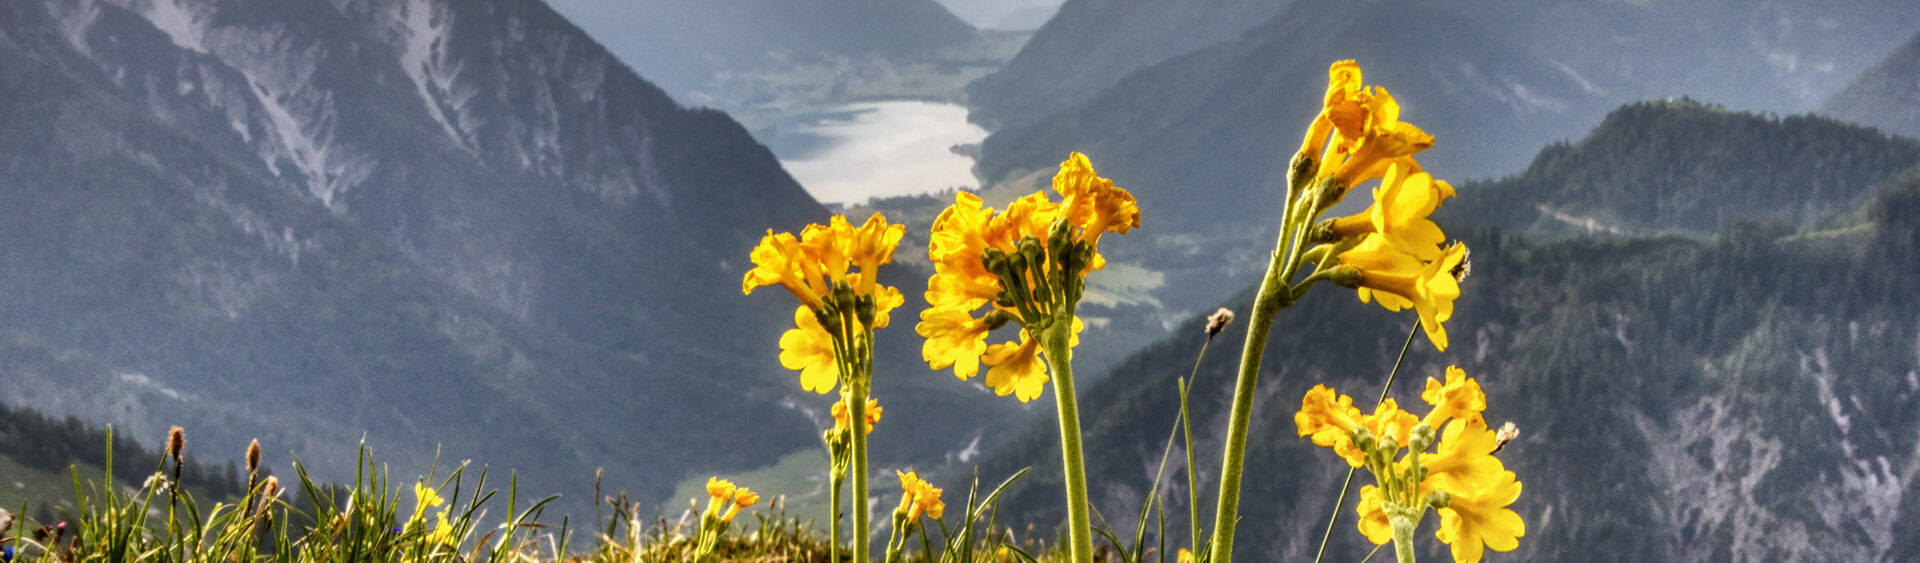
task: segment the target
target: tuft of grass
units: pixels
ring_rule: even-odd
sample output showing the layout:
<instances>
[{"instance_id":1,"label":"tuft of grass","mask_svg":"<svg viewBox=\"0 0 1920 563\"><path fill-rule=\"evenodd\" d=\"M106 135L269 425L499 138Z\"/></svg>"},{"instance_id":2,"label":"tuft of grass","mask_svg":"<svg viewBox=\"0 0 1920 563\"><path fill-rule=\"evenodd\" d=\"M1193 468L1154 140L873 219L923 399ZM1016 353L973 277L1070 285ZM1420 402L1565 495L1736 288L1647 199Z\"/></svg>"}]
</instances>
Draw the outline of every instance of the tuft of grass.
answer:
<instances>
[{"instance_id":1,"label":"tuft of grass","mask_svg":"<svg viewBox=\"0 0 1920 563\"><path fill-rule=\"evenodd\" d=\"M527 502L510 475L504 491L490 487L488 471L458 464L441 476L438 464L425 477L401 479L373 459L362 446L353 483L342 485L316 483L297 459L292 465L296 477L283 485L277 478L257 478L244 498L205 499L170 479L173 460L165 459L136 487L129 476L75 466L68 471L72 497L48 496L57 507L53 516L0 512L0 552L10 555L10 563L70 563L135 561L165 563L414 561L418 562L664 563L693 561L701 518L692 513L644 515L623 493L605 500L599 522L580 528L562 516L557 523L543 518L545 509L558 495ZM1040 530L1028 529L1023 538L994 520L1000 492L1026 473L1024 469L982 496L976 479L957 515L920 525L917 540L897 561L934 563L1051 562L1066 560ZM831 549L824 530L809 519L790 516L785 499L777 496L764 510L752 511L750 523L721 538L710 560L748 562L828 562ZM108 467L112 467L112 430L108 429Z\"/></svg>"}]
</instances>

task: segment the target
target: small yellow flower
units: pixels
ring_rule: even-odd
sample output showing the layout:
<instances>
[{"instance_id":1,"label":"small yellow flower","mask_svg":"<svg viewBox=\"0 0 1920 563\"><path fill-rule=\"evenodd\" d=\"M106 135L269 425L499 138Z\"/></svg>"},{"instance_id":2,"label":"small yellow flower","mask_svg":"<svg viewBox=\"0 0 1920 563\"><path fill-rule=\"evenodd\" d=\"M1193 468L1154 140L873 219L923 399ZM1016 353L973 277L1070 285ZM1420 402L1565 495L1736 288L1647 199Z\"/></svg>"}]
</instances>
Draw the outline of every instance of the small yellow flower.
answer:
<instances>
[{"instance_id":1,"label":"small yellow flower","mask_svg":"<svg viewBox=\"0 0 1920 563\"><path fill-rule=\"evenodd\" d=\"M831 414L835 421L835 428L842 430L847 430L851 428L850 416L850 410L844 397L832 405ZM869 398L863 413L866 421L865 432L870 435L881 418L883 409L879 405L876 399Z\"/></svg>"},{"instance_id":2,"label":"small yellow flower","mask_svg":"<svg viewBox=\"0 0 1920 563\"><path fill-rule=\"evenodd\" d=\"M840 378L840 369L834 352L833 337L819 323L812 310L803 305L797 308L794 315L796 327L785 332L779 342L781 349L779 359L785 368L801 371L801 383L804 390L825 394L834 389Z\"/></svg>"},{"instance_id":3,"label":"small yellow flower","mask_svg":"<svg viewBox=\"0 0 1920 563\"><path fill-rule=\"evenodd\" d=\"M1426 173L1409 173L1406 167L1393 163L1388 168L1382 183L1373 190L1375 201L1371 207L1357 215L1336 219L1332 226L1333 233L1344 238L1377 232L1388 246L1424 261L1431 261L1441 258L1441 246L1445 241L1445 233L1429 218L1444 199L1456 195L1454 190L1448 182L1434 180Z\"/></svg>"},{"instance_id":4,"label":"small yellow flower","mask_svg":"<svg viewBox=\"0 0 1920 563\"><path fill-rule=\"evenodd\" d=\"M1387 397L1378 404L1374 412L1360 420L1360 425L1378 439L1392 438L1396 444L1404 447L1409 441L1409 436L1414 427L1420 423L1418 417L1398 408L1396 400Z\"/></svg>"},{"instance_id":5,"label":"small yellow flower","mask_svg":"<svg viewBox=\"0 0 1920 563\"><path fill-rule=\"evenodd\" d=\"M1508 471L1499 478L1473 490L1461 492L1449 491L1452 495L1450 505L1437 510L1442 520L1435 534L1440 541L1449 544L1455 561L1463 563L1475 563L1481 560L1486 548L1504 552L1514 550L1518 544L1517 539L1525 535L1525 525L1519 514L1506 507L1513 503L1521 492L1522 486Z\"/></svg>"},{"instance_id":6,"label":"small yellow flower","mask_svg":"<svg viewBox=\"0 0 1920 563\"><path fill-rule=\"evenodd\" d=\"M1043 392L1045 384L1049 381L1046 364L1040 359L1038 341L1031 338L1027 330L1022 328L1018 345L1012 342L992 345L985 350L984 362L991 367L986 374L985 383L1001 396L1013 394L1022 402L1028 402L1036 398Z\"/></svg>"},{"instance_id":7,"label":"small yellow flower","mask_svg":"<svg viewBox=\"0 0 1920 563\"><path fill-rule=\"evenodd\" d=\"M1194 559L1193 553L1186 548L1180 548L1177 553L1176 563L1193 563Z\"/></svg>"},{"instance_id":8,"label":"small yellow flower","mask_svg":"<svg viewBox=\"0 0 1920 563\"><path fill-rule=\"evenodd\" d=\"M962 380L970 379L979 372L980 358L987 348L985 340L989 328L985 320L973 318L968 309L957 306L934 306L923 310L920 315L921 321L916 327L916 331L926 339L922 349L923 358L933 370L953 368L955 376Z\"/></svg>"},{"instance_id":9,"label":"small yellow flower","mask_svg":"<svg viewBox=\"0 0 1920 563\"><path fill-rule=\"evenodd\" d=\"M1380 489L1374 485L1363 485L1356 509L1359 516L1357 526L1360 532L1371 542L1377 545L1383 545L1392 539L1391 523L1384 509L1385 505Z\"/></svg>"},{"instance_id":10,"label":"small yellow flower","mask_svg":"<svg viewBox=\"0 0 1920 563\"><path fill-rule=\"evenodd\" d=\"M818 309L824 305L824 296L831 292L831 288L825 285L817 251L801 245L799 240L790 233L774 233L770 228L761 241L751 252L750 258L756 267L746 273L742 281L742 294L750 294L754 288L769 285L779 285L785 288L810 309Z\"/></svg>"},{"instance_id":11,"label":"small yellow flower","mask_svg":"<svg viewBox=\"0 0 1920 563\"><path fill-rule=\"evenodd\" d=\"M1410 156L1433 145L1433 137L1416 127L1399 121L1399 105L1385 88L1363 86L1361 69L1354 60L1338 61L1330 66L1328 87L1321 111L1309 128L1301 149L1302 154L1316 159L1319 172L1316 179L1337 177L1341 185L1350 189L1366 181L1381 177L1389 165L1399 164L1413 172L1419 171Z\"/></svg>"},{"instance_id":12,"label":"small yellow flower","mask_svg":"<svg viewBox=\"0 0 1920 563\"><path fill-rule=\"evenodd\" d=\"M897 472L903 492L903 496L901 508L906 510L908 521L916 521L923 515L938 520L944 515L944 504L940 498L943 491L922 480L913 472Z\"/></svg>"},{"instance_id":13,"label":"small yellow flower","mask_svg":"<svg viewBox=\"0 0 1920 563\"><path fill-rule=\"evenodd\" d=\"M416 497L416 508L411 520L418 521L422 519L426 510L432 507L438 506L444 502L435 489L424 482L416 482L414 493Z\"/></svg>"},{"instance_id":14,"label":"small yellow flower","mask_svg":"<svg viewBox=\"0 0 1920 563\"><path fill-rule=\"evenodd\" d=\"M878 266L890 263L892 254L897 247L904 234L904 225L889 225L882 214L875 213L847 239L847 253L853 262L865 276L861 283L855 284L856 291L862 294L874 294L876 273Z\"/></svg>"},{"instance_id":15,"label":"small yellow flower","mask_svg":"<svg viewBox=\"0 0 1920 563\"><path fill-rule=\"evenodd\" d=\"M1364 453L1351 441L1350 433L1359 426L1362 415L1352 404L1351 398L1323 385L1317 385L1303 397L1301 409L1294 415L1299 436L1308 437L1318 446L1334 448L1336 453L1354 467L1361 467L1364 463Z\"/></svg>"},{"instance_id":16,"label":"small yellow flower","mask_svg":"<svg viewBox=\"0 0 1920 563\"><path fill-rule=\"evenodd\" d=\"M1426 486L1454 493L1468 493L1512 477L1500 459L1492 455L1495 448L1497 434L1486 427L1483 419L1477 416L1451 421L1443 432L1435 453L1420 454L1420 463L1429 471Z\"/></svg>"},{"instance_id":17,"label":"small yellow flower","mask_svg":"<svg viewBox=\"0 0 1920 563\"><path fill-rule=\"evenodd\" d=\"M1448 366L1445 383L1429 377L1421 398L1435 408L1422 420L1426 424L1437 429L1445 421L1463 418L1476 417L1486 409L1485 395L1477 382L1456 366Z\"/></svg>"},{"instance_id":18,"label":"small yellow flower","mask_svg":"<svg viewBox=\"0 0 1920 563\"><path fill-rule=\"evenodd\" d=\"M731 522L737 515L740 510L755 505L760 498L758 494L753 492L747 488L741 487L736 490L733 496L733 505L720 517L722 521Z\"/></svg>"},{"instance_id":19,"label":"small yellow flower","mask_svg":"<svg viewBox=\"0 0 1920 563\"><path fill-rule=\"evenodd\" d=\"M425 508L438 506L444 502L443 498L439 495L435 489L429 486L424 482L417 482L414 491L418 506Z\"/></svg>"},{"instance_id":20,"label":"small yellow flower","mask_svg":"<svg viewBox=\"0 0 1920 563\"><path fill-rule=\"evenodd\" d=\"M990 367L983 382L1000 396L1014 395L1022 402L1028 402L1040 396L1050 380L1047 363L1039 356L1039 343L1031 337L1029 331L1023 328L1020 333L1020 341L988 346L982 360ZM1080 318L1074 317L1068 351L1078 343L1078 335L1085 327Z\"/></svg>"},{"instance_id":21,"label":"small yellow flower","mask_svg":"<svg viewBox=\"0 0 1920 563\"><path fill-rule=\"evenodd\" d=\"M715 504L724 503L734 495L736 491L736 486L728 480L721 479L716 476L710 478L706 485L706 490Z\"/></svg>"},{"instance_id":22,"label":"small yellow flower","mask_svg":"<svg viewBox=\"0 0 1920 563\"><path fill-rule=\"evenodd\" d=\"M1140 224L1140 212L1134 197L1126 190L1115 186L1111 180L1099 176L1085 155L1074 151L1062 164L1052 183L1053 189L1063 197L1062 214L1076 227L1080 229L1079 240L1093 241L1097 249L1097 241L1101 234L1109 231L1125 235Z\"/></svg>"},{"instance_id":23,"label":"small yellow flower","mask_svg":"<svg viewBox=\"0 0 1920 563\"><path fill-rule=\"evenodd\" d=\"M437 514L435 529L428 535L427 540L430 544L443 545L455 545L456 543L454 536L456 530L448 520L445 510Z\"/></svg>"},{"instance_id":24,"label":"small yellow flower","mask_svg":"<svg viewBox=\"0 0 1920 563\"><path fill-rule=\"evenodd\" d=\"M1369 235L1356 247L1339 255L1340 262L1359 268L1361 272L1359 296L1363 302L1376 298L1381 306L1393 312L1410 307L1415 309L1424 330L1438 350L1445 351L1448 341L1443 323L1451 318L1453 302L1461 294L1454 271L1466 258L1467 249L1464 244L1456 243L1443 249L1440 258L1424 263L1416 257L1396 249L1379 234Z\"/></svg>"}]
</instances>

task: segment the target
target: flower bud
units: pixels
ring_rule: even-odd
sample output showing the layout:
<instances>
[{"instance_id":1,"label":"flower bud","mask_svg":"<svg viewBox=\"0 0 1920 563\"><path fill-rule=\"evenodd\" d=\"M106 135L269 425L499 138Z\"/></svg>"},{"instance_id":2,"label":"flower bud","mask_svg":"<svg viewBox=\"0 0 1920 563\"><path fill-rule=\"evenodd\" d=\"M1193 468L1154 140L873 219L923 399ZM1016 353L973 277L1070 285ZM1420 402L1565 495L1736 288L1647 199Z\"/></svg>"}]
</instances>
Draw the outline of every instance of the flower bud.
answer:
<instances>
[{"instance_id":1,"label":"flower bud","mask_svg":"<svg viewBox=\"0 0 1920 563\"><path fill-rule=\"evenodd\" d=\"M1451 500L1451 494L1443 490L1435 489L1428 494L1426 502L1429 506L1436 509L1449 507Z\"/></svg>"},{"instance_id":2,"label":"flower bud","mask_svg":"<svg viewBox=\"0 0 1920 563\"><path fill-rule=\"evenodd\" d=\"M856 315L864 327L873 327L875 320L875 301L873 297L869 295L857 297L855 301L856 305L855 309Z\"/></svg>"},{"instance_id":3,"label":"flower bud","mask_svg":"<svg viewBox=\"0 0 1920 563\"><path fill-rule=\"evenodd\" d=\"M1414 427L1410 433L1408 447L1411 452L1424 452L1428 447L1432 445L1436 437L1433 428L1427 424L1423 423Z\"/></svg>"}]
</instances>

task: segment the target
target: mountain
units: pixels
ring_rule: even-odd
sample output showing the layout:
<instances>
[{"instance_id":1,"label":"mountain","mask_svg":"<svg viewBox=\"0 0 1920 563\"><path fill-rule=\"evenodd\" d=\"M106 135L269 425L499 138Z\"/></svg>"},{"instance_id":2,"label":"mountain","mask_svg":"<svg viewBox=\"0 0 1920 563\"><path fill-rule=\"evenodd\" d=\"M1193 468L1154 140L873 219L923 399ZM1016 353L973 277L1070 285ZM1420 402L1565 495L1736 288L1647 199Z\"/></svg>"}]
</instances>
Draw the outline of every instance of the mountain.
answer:
<instances>
[{"instance_id":1,"label":"mountain","mask_svg":"<svg viewBox=\"0 0 1920 563\"><path fill-rule=\"evenodd\" d=\"M1705 1L1671 2L1468 0L1426 6L1476 23L1475 33L1497 37L1518 49L1510 53L1548 62L1553 72L1577 82L1605 108L1646 98L1688 96L1747 110L1799 113L1813 110L1848 79L1908 38L1920 22L1920 5L1899 0L1873 0L1840 4L1810 0ZM1208 0L1203 6L1131 0L1077 0L1064 4L1059 15L1038 31L1018 58L969 88L976 121L1001 126L1025 125L1094 98L1129 74L1206 46L1227 42L1272 40L1252 31L1267 17L1293 18L1297 27L1322 22L1314 7L1292 11L1288 1ZM1336 53L1332 60L1358 58L1358 54L1339 55L1343 49L1364 49L1381 42L1417 54L1426 46L1395 35L1394 28L1379 28L1342 36L1308 35L1318 41L1299 41L1291 49Z\"/></svg>"},{"instance_id":2,"label":"mountain","mask_svg":"<svg viewBox=\"0 0 1920 563\"><path fill-rule=\"evenodd\" d=\"M518 471L527 490L584 493L597 467L607 468L607 485L647 499L664 497L682 479L770 464L788 452L816 447L828 400L802 392L776 360L778 335L791 321L793 303L783 296L738 294L749 251L767 229L794 230L828 216L739 125L717 111L682 108L544 5L534 0L359 0L324 3L34 0L0 5L0 200L0 318L9 402L118 426L126 436L156 441L172 423L187 427L210 450L239 449L258 436L276 465L296 451L321 480L345 481L362 438L400 471L423 470L433 455ZM983 399L954 406L954 394L974 394L921 370L916 344L895 343L883 364L914 369L876 384L876 393L901 413L877 439L880 462L942 458L1001 405ZM882 279L917 296L925 276L901 269ZM954 436L947 440L908 439L929 427ZM591 495L569 494L584 509Z\"/></svg>"},{"instance_id":3,"label":"mountain","mask_svg":"<svg viewBox=\"0 0 1920 563\"><path fill-rule=\"evenodd\" d=\"M1920 137L1920 34L1915 36L1884 59L1865 70L1842 90L1833 94L1821 108L1821 113L1837 118L1876 127L1888 132L1913 137Z\"/></svg>"},{"instance_id":4,"label":"mountain","mask_svg":"<svg viewBox=\"0 0 1920 563\"><path fill-rule=\"evenodd\" d=\"M1704 238L1722 230L1731 222L1759 219L1783 223L1797 229L1821 227L1861 208L1881 180L1920 162L1920 142L1810 114L1783 118L1732 111L1683 99L1630 104L1611 113L1589 135L1574 143L1556 143L1541 151L1525 172L1499 180L1470 184L1467 193L1438 212L1443 220L1497 225L1537 240L1579 234L1628 235L1677 234Z\"/></svg>"},{"instance_id":5,"label":"mountain","mask_svg":"<svg viewBox=\"0 0 1920 563\"><path fill-rule=\"evenodd\" d=\"M1472 270L1448 327L1455 347L1439 354L1418 339L1392 393L1402 405L1418 405L1422 381L1458 364L1488 391L1488 421L1517 423L1521 438L1499 454L1526 487L1514 506L1528 526L1516 552L1491 556L1503 560L1911 560L1920 548L1903 530L1920 519L1920 376L1920 322L1912 316L1912 296L1920 286L1920 170L1853 175L1865 188L1820 192L1828 209L1853 208L1811 228L1797 218L1732 220L1751 205L1736 187L1695 182L1696 162L1770 170L1782 182L1752 189L1767 199L1845 158L1783 159L1766 149L1782 141L1758 133L1722 143L1676 143L1664 154L1598 151L1600 130L1579 146L1548 149L1518 183L1582 191L1581 176L1556 176L1552 170L1620 170L1616 182L1674 189L1673 201L1710 195L1708 207L1726 210L1711 236L1576 236L1546 243L1515 236L1526 224L1474 224L1467 214L1453 216L1445 227L1473 247ZM1346 289L1322 287L1280 315L1268 347L1251 431L1237 548L1240 558L1296 561L1313 555L1346 467L1331 452L1297 436L1292 417L1307 389L1322 382L1364 402L1376 394L1415 320L1356 300ZM1195 320L1129 359L1081 398L1093 502L1108 515L1135 513L1145 495L1177 411L1176 379L1188 376L1201 343L1203 321ZM1210 514L1217 460L1244 328L1238 325L1213 342L1197 372L1192 399L1203 517ZM982 462L981 474L993 479L1028 465L1040 466L998 512L1003 520L1051 523L1059 519L1054 428L1039 423ZM1623 110L1608 121L1644 120L1643 135L1680 134L1688 128L1716 129L1702 109L1654 104ZM1832 124L1756 119L1759 125L1784 131L1793 146L1840 146L1831 137L1861 134ZM1330 550L1330 560L1357 560L1371 548L1355 531L1349 498ZM1186 530L1185 474L1170 468L1169 530ZM1449 206L1508 193L1470 183ZM1417 535L1427 558L1447 557L1430 536L1431 518ZM1249 287L1227 302L1244 314L1253 292ZM1111 519L1129 533L1132 519Z\"/></svg>"},{"instance_id":6,"label":"mountain","mask_svg":"<svg viewBox=\"0 0 1920 563\"><path fill-rule=\"evenodd\" d=\"M1229 40L1273 15L1288 3L1284 0L1202 0L1176 3L1147 0L1067 0L1003 68L968 85L969 120L989 124L989 128L1032 123L1052 113L1088 99L1136 71L1213 44Z\"/></svg>"},{"instance_id":7,"label":"mountain","mask_svg":"<svg viewBox=\"0 0 1920 563\"><path fill-rule=\"evenodd\" d=\"M577 24L602 40L615 55L682 101L702 104L721 93L711 91L725 75L838 58L873 56L889 57L922 54L968 41L975 30L934 0L654 0L624 1L561 0L553 3Z\"/></svg>"}]
</instances>

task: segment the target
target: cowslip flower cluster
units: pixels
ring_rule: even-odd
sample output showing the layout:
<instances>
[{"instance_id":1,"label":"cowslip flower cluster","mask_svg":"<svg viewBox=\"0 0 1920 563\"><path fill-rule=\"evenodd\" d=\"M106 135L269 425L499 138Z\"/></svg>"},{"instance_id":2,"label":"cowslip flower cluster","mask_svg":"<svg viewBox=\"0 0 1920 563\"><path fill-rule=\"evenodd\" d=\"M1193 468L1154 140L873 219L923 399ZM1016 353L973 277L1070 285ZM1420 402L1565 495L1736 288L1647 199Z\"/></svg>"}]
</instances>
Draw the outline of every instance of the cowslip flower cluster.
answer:
<instances>
[{"instance_id":1,"label":"cowslip flower cluster","mask_svg":"<svg viewBox=\"0 0 1920 563\"><path fill-rule=\"evenodd\" d=\"M1333 256L1347 269L1329 278L1356 289L1362 302L1374 302L1391 311L1414 309L1427 336L1440 351L1449 344L1443 323L1451 318L1467 256L1467 248L1458 242L1447 246L1445 235L1429 217L1446 199L1455 196L1454 187L1425 173L1412 155L1433 146L1434 138L1414 125L1399 121L1400 106L1385 88L1364 86L1361 69L1353 60L1333 64L1322 108L1309 130L1295 161L1311 168L1312 182L1298 186L1309 191L1299 208L1316 216L1341 200L1347 192L1369 181L1381 181L1372 191L1374 202L1362 213L1321 222L1314 231L1314 242L1335 243Z\"/></svg>"},{"instance_id":2,"label":"cowslip flower cluster","mask_svg":"<svg viewBox=\"0 0 1920 563\"><path fill-rule=\"evenodd\" d=\"M1098 176L1087 157L1075 152L1063 163L1051 186L1064 199L1056 205L1042 190L1019 199L997 214L973 194L962 192L934 221L928 254L936 269L925 295L930 307L922 312L916 331L926 339L922 357L935 370L951 368L962 381L978 375L982 364L990 366L984 382L1000 396L1013 395L1024 403L1040 396L1049 380L1048 366L1040 360L1041 333L1057 323L1070 323L1068 349L1075 345L1084 324L1071 312L1082 294L1085 273L1104 267L1105 258L1097 251L1103 233L1125 234L1139 225L1139 210L1131 193ZM1017 341L987 345L988 332L1012 322L1021 328Z\"/></svg>"},{"instance_id":3,"label":"cowslip flower cluster","mask_svg":"<svg viewBox=\"0 0 1920 563\"><path fill-rule=\"evenodd\" d=\"M789 233L768 232L750 254L755 267L742 278L742 294L750 294L756 287L778 285L792 293L802 304L794 312L795 328L786 332L780 340L782 366L801 371L801 387L820 394L828 393L838 384L870 368L860 362L871 360L871 331L887 326L891 310L905 303L899 290L876 283L878 266L889 263L904 232L904 225L889 225L884 216L876 213L860 227L854 227L842 216L832 216L829 225L808 225L797 238Z\"/></svg>"},{"instance_id":4,"label":"cowslip flower cluster","mask_svg":"<svg viewBox=\"0 0 1920 563\"><path fill-rule=\"evenodd\" d=\"M730 481L711 476L705 488L710 498L709 506L703 514L697 537L694 556L695 561L704 562L709 560L721 537L741 510L755 505L761 497L745 487L739 487Z\"/></svg>"},{"instance_id":5,"label":"cowslip flower cluster","mask_svg":"<svg viewBox=\"0 0 1920 563\"><path fill-rule=\"evenodd\" d=\"M705 513L705 517L716 518L722 522L731 522L740 510L757 504L760 496L745 487L738 487L730 481L711 476L706 486L711 502Z\"/></svg>"},{"instance_id":6,"label":"cowslip flower cluster","mask_svg":"<svg viewBox=\"0 0 1920 563\"><path fill-rule=\"evenodd\" d=\"M901 502L893 513L893 532L888 542L886 556L886 561L898 561L909 539L916 530L923 530L920 521L923 516L938 521L943 515L945 506L940 498L942 490L921 479L913 472L897 472L902 490Z\"/></svg>"},{"instance_id":7,"label":"cowslip flower cluster","mask_svg":"<svg viewBox=\"0 0 1920 563\"><path fill-rule=\"evenodd\" d=\"M1351 466L1367 468L1378 483L1361 488L1358 529L1373 543L1383 544L1392 539L1399 550L1410 552L1411 535L1427 508L1433 508L1442 518L1435 537L1449 545L1456 562L1479 562L1487 548L1506 552L1516 548L1526 526L1518 514L1508 508L1521 493L1521 484L1494 454L1502 443L1484 421L1485 397L1478 383L1456 367L1449 367L1444 382L1429 377L1421 399L1433 407L1423 418L1401 410L1392 399L1383 400L1371 414L1362 414L1350 398L1320 384L1307 393L1294 419L1300 436L1333 450Z\"/></svg>"},{"instance_id":8,"label":"cowslip flower cluster","mask_svg":"<svg viewBox=\"0 0 1920 563\"><path fill-rule=\"evenodd\" d=\"M896 512L902 515L909 521L918 521L923 515L937 520L943 516L945 506L941 499L942 490L919 478L915 472L897 472L903 493L902 500Z\"/></svg>"}]
</instances>

